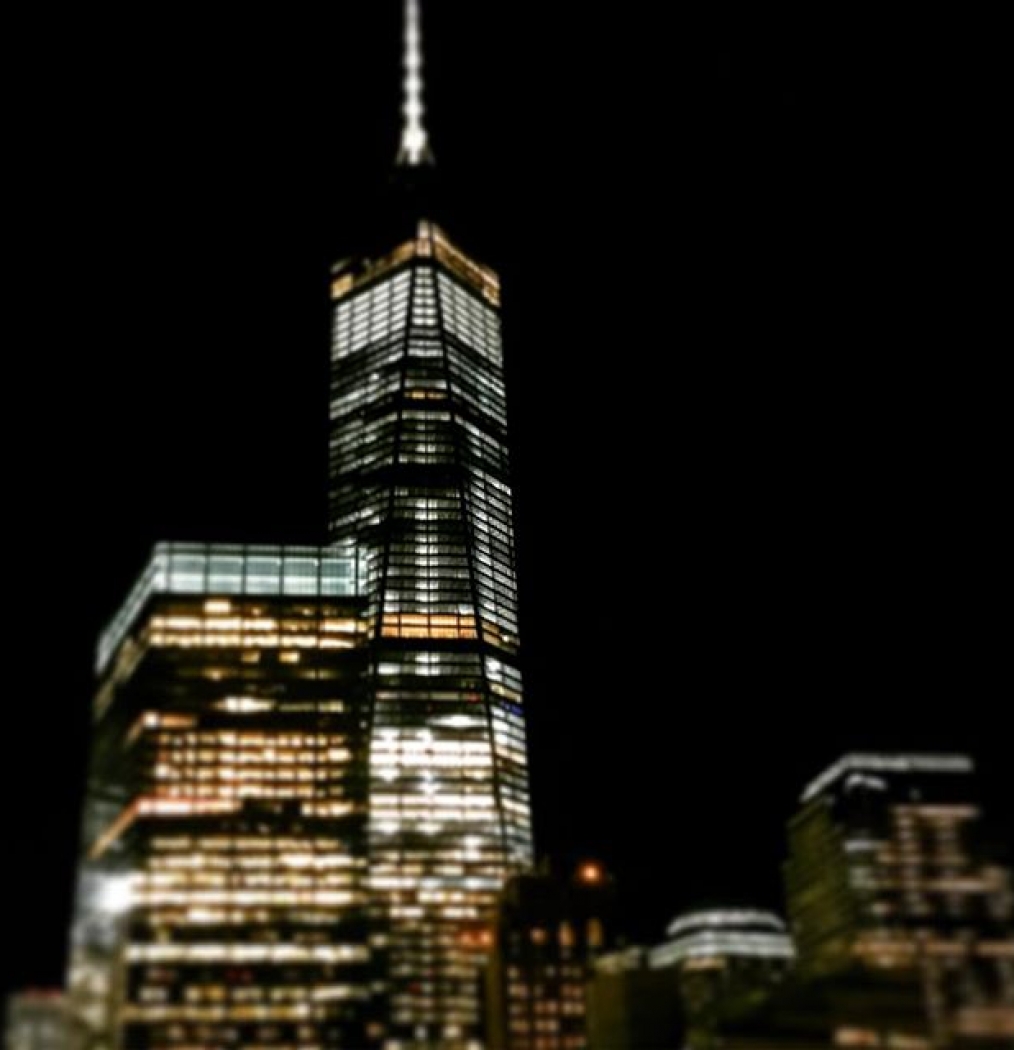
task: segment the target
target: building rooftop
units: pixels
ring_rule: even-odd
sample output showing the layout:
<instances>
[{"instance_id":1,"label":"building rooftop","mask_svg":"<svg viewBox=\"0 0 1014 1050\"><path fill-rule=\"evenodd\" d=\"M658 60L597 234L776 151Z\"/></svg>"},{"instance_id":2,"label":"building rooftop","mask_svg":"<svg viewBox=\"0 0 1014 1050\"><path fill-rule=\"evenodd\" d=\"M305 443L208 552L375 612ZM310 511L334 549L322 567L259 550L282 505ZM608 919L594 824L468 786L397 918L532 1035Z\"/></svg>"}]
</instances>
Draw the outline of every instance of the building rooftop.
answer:
<instances>
[{"instance_id":1,"label":"building rooftop","mask_svg":"<svg viewBox=\"0 0 1014 1050\"><path fill-rule=\"evenodd\" d=\"M800 802L807 803L839 782L852 777L874 776L886 774L914 774L923 773L966 774L974 771L974 764L971 758L962 754L852 753L842 757L812 781L803 792Z\"/></svg>"},{"instance_id":2,"label":"building rooftop","mask_svg":"<svg viewBox=\"0 0 1014 1050\"><path fill-rule=\"evenodd\" d=\"M499 277L492 269L473 260L454 244L437 225L427 220L419 220L415 238L404 242L381 258L368 260L346 259L336 264L332 269L331 300L339 300L382 277L408 262L419 259L434 260L440 263L494 306L500 306L500 288Z\"/></svg>"},{"instance_id":3,"label":"building rooftop","mask_svg":"<svg viewBox=\"0 0 1014 1050\"><path fill-rule=\"evenodd\" d=\"M651 951L651 965L656 968L680 964L692 959L719 958L763 958L788 960L794 957L794 947L783 920L772 912L743 908L701 910L678 916L668 927L669 940Z\"/></svg>"},{"instance_id":4,"label":"building rooftop","mask_svg":"<svg viewBox=\"0 0 1014 1050\"><path fill-rule=\"evenodd\" d=\"M349 597L358 595L360 577L358 560L353 550L346 548L236 544L213 544L164 542L156 545L148 562L124 602L99 637L95 668L101 673L152 597L159 594L215 596L220 595L318 597Z\"/></svg>"}]
</instances>

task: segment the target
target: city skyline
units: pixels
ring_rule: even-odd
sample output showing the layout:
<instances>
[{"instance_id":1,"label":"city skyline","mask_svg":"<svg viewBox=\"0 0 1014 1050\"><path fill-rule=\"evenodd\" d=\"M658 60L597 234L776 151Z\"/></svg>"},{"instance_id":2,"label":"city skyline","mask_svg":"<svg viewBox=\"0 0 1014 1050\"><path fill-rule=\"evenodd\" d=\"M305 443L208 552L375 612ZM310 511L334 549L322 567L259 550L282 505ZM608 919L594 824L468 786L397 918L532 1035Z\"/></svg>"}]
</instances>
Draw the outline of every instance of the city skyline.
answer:
<instances>
[{"instance_id":1,"label":"city skyline","mask_svg":"<svg viewBox=\"0 0 1014 1050\"><path fill-rule=\"evenodd\" d=\"M677 828L688 844L707 841L707 826L738 810L737 780L766 777L772 782L758 807L754 842L779 839L789 807L775 804L839 753L852 747L969 747L981 755L993 784L1001 786L1006 747L987 733L991 671L999 667L999 641L973 600L987 597L988 587L963 577L964 553L977 541L972 557L988 561L991 525L988 497L977 487L1001 461L995 448L977 460L958 454L978 446L969 436L944 431L929 409L902 397L910 360L898 351L861 352L855 374L824 403L797 404L794 394L822 389L839 374L847 352L834 338L833 365L804 356L808 323L818 319L812 304L788 339L797 354L777 353L770 373L749 353L721 348L730 335L783 332L776 322L792 301L776 278L804 279L804 267L782 246L773 263L775 275L764 274L753 289L742 265L713 249L707 265L691 274L688 286L699 291L717 280L736 294L717 293L692 306L685 326L662 310L667 269L652 270L649 254L666 236L625 233L616 213L607 221L571 210L537 205L527 216L514 202L496 217L484 189L459 205L469 226L458 235L474 253L502 265L507 301L518 305L508 321L508 368L512 370L511 427L520 453L515 460L522 567L522 617L533 683L533 763L537 845L540 851L605 854L624 881L647 884L647 922L660 911L665 923L677 898L684 905L713 887L713 895L730 894L768 904L778 877L776 848L759 846L759 860L737 884L725 881L730 852L700 858L691 874L684 863L658 872L654 857L634 857L635 829L622 827L624 814L639 813L638 834L650 831L649 814L670 813L665 832ZM67 528L68 507L90 512L80 528L98 543L92 563L83 568L76 615L66 638L66 663L48 694L50 703L73 705L75 730L56 742L62 766L83 765L83 718L90 694L88 649L100 624L156 539L176 537L311 540L297 523L318 521L320 514L304 513L315 498L297 490L320 490L325 466L314 449L327 420L307 421L297 404L305 391L318 391L307 403L322 404L327 322L323 288L328 257L344 241L339 219L327 235L305 233L305 222L333 205L367 174L345 172L343 167L373 149L359 144L331 157L331 171L314 173L318 195L293 205L301 180L293 173L276 196L297 211L262 212L231 207L220 213L195 189L168 205L180 208L185 222L177 232L152 202L142 213L173 249L160 256L155 246L141 273L129 261L103 263L106 269L74 277L56 327L64 334L78 326L90 334L87 355L67 352L67 382L57 393L58 414L67 434L69 464L53 469L62 484L36 487L36 478L15 478L21 505L34 508L25 525L46 519L31 535L36 562L41 560L42 542ZM72 855L74 846L51 841L50 827L76 840L76 790L51 768L30 794L31 820L15 815L13 834L21 867L19 886L69 887L69 867L63 880L51 873ZM434 60L433 80L445 88L432 99L434 151L448 177L471 145L444 131L482 111L474 99L467 102L453 92L455 61L474 73L476 59L453 51L434 28L436 47L446 49L443 68ZM659 588L657 572L676 595L677 645L664 627L648 625L637 659L617 646L607 658L616 635L610 618ZM780 694L798 701L814 693L830 698L852 725L823 725L800 743L759 735L792 718L778 717ZM696 192L686 198L732 208L716 222L727 245L745 241L749 259L759 264L764 256L753 234L780 230L769 216L751 230L744 203L726 202L717 188L706 191L702 168L692 169L686 180ZM664 322L673 333L672 351L687 343L697 348L698 359L685 360L676 375L707 395L695 407L677 393L675 403L662 394L663 379L652 367L668 349L651 336ZM683 201L639 207L627 182L624 200L633 216L653 215L670 234L686 220L691 230L683 245L707 248L713 227ZM650 447L647 471L664 483L675 476L689 520L674 528L664 502L639 492L623 456L635 457ZM354 129L373 125L378 147L374 173L388 164L396 121L381 104L385 92L396 97L396 82L383 86L341 138L352 143ZM9 980L21 984L60 976L52 952L63 936L45 932ZM603 609L582 626L557 621L559 606L545 599L543 582L549 570L574 609ZM687 710L687 744L648 729L654 713L672 704ZM702 103L713 115L742 104L743 82L711 71L711 87L732 97ZM42 589L26 570L17 593L32 615L42 615L41 595L60 583L62 576L48 576ZM593 130L580 84L568 84L566 112L582 132ZM715 793L708 816L681 811L679 799L703 783ZM481 164L492 186L492 159L508 144L498 135L482 138L470 173ZM125 214L114 227L113 246L141 248L129 231L126 204L107 189L106 209L122 206ZM950 694L956 710L942 715L923 712L919 696L931 687ZM53 715L18 711L15 722L31 740L40 740ZM217 144L212 120L197 126L196 142L206 135L212 157L224 163L229 143ZM542 185L560 201L567 182L559 168L547 163ZM641 699L640 725L608 724L613 704L628 711ZM639 563L644 550L669 544L663 569L644 571ZM652 415L667 423L686 408L690 420L713 428L667 431ZM789 241L805 241L807 214L789 211ZM729 300L752 308L751 317L731 321L716 312ZM586 647L600 659L586 669L559 655ZM700 116L687 137L696 144L717 145ZM869 391L864 370L889 375L891 392ZM598 349L596 342L621 339L635 345L612 358ZM211 185L224 192L227 170L209 162L204 171ZM774 113L797 130L805 100ZM602 378L604 370L633 364L639 346L644 347L644 368ZM946 509L967 487L971 521ZM546 260L531 261L528 241L536 231L546 248ZM926 443L910 452L908 427L921 423ZM845 441L834 426L854 419L854 403L861 405L863 425L845 429ZM247 492L266 471L271 480L269 498ZM732 705L722 718L704 708L722 698ZM271 186L268 178L258 185L258 207L265 208ZM738 52L732 46L712 50L735 66ZM591 82L592 111L609 93ZM686 551L705 550L703 564L685 564ZM982 425L968 407L957 416L964 425ZM771 412L753 404L754 386L767 397ZM933 394L945 395L950 385L924 378ZM564 133L556 157L579 147ZM901 702L883 707L900 693L917 708L911 716ZM568 298L581 307L553 315L557 303ZM253 132L261 115L255 105L244 116ZM510 200L511 180L500 174L500 195ZM880 669L885 683L860 695ZM561 773L554 765L570 748L570 766ZM660 200L665 181L646 173ZM583 314L585 305L602 312L601 324ZM86 229L100 230L98 219L78 217ZM793 369L802 362L810 370L808 384ZM829 629L818 630L810 613L823 615ZM38 834L49 811L63 815L51 824ZM258 152L250 142L239 155L250 161ZM186 223L186 202L203 204ZM558 125L536 125L550 141ZM758 711L753 697L760 682L764 711ZM814 481L814 474L831 463L828 479ZM777 594L773 619L764 594ZM675 666L664 666L660 653L674 653ZM42 856L29 854L30 843L41 840ZM784 297L757 309L773 290ZM284 144L283 120L273 125L267 121ZM956 441L957 461L941 453ZM979 694L979 703L957 692L959 687ZM249 529L255 508L264 528ZM709 323L718 325L726 340L708 333ZM830 271L839 277L848 269L840 260ZM615 174L621 165L603 161L604 171ZM396 48L391 46L390 74L397 68ZM332 113L325 135L342 122ZM743 726L740 740L722 735L737 728ZM783 87L763 81L775 98ZM614 486L607 497L600 486L602 478ZM124 434L131 436L129 456L122 449ZM23 872L47 868L40 880ZM844 522L830 522L845 504ZM349 88L364 79L347 73ZM367 17L359 30L377 30ZM752 127L753 115L746 115L740 128ZM648 312L631 318L632 304ZM274 396L293 404L276 409ZM920 514L942 506L937 518ZM782 468L771 478L771 458ZM942 641L950 642L953 652L940 652ZM344 204L349 229L356 221ZM808 732L809 718L794 715ZM598 149L608 151L608 142L594 140ZM675 247L677 261L690 248ZM570 372L557 363L562 356L570 363ZM54 274L42 282L48 290L56 279ZM143 393L130 398L131 382ZM798 432L817 439L798 442ZM323 105L315 119L332 110ZM614 290L615 304L603 293ZM599 717L585 720L589 708ZM937 495L940 486L952 501Z\"/></svg>"}]
</instances>

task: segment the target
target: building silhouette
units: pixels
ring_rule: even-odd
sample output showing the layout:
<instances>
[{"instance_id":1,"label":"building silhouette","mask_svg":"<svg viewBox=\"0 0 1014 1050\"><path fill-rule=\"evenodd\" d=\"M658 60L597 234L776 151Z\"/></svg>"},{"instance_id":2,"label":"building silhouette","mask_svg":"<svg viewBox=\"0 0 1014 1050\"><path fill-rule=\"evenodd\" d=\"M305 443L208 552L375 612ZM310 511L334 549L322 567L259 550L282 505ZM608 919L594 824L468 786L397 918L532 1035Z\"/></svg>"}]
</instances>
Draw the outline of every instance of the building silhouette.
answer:
<instances>
[{"instance_id":1,"label":"building silhouette","mask_svg":"<svg viewBox=\"0 0 1014 1050\"><path fill-rule=\"evenodd\" d=\"M673 969L677 975L679 991L687 1021L687 1042L697 1050L703 1050L716 1045L715 1031L721 1017L732 1004L740 1007L765 1000L783 981L794 963L795 950L783 920L771 912L742 908L713 908L689 912L676 917L668 927L666 941L649 952L649 965L654 969Z\"/></svg>"},{"instance_id":2,"label":"building silhouette","mask_svg":"<svg viewBox=\"0 0 1014 1050\"><path fill-rule=\"evenodd\" d=\"M665 1050L686 1047L687 1019L681 995L678 972L672 966L654 967L650 964L650 948L632 946L605 954L597 959L589 984L587 1025L589 1050Z\"/></svg>"}]
</instances>

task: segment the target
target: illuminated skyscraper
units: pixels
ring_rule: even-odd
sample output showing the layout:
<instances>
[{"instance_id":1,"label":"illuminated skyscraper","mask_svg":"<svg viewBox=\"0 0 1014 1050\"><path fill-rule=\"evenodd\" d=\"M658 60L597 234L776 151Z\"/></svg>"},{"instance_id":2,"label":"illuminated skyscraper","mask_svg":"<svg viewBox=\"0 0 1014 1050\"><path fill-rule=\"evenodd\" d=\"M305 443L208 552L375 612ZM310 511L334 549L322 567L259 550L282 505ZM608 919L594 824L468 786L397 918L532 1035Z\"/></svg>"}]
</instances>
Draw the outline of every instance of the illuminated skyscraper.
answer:
<instances>
[{"instance_id":1,"label":"illuminated skyscraper","mask_svg":"<svg viewBox=\"0 0 1014 1050\"><path fill-rule=\"evenodd\" d=\"M479 1038L478 972L497 894L507 877L530 865L532 849L518 645L517 602L498 277L451 242L421 205L379 258L347 261L335 267L330 434L330 534L333 541L355 544L363 561L371 639L369 842L372 887L389 921L391 1035L401 1046L469 1045ZM418 13L412 0L407 4L406 119L398 161L406 183L424 177L430 154L422 121Z\"/></svg>"},{"instance_id":2,"label":"illuminated skyscraper","mask_svg":"<svg viewBox=\"0 0 1014 1050\"><path fill-rule=\"evenodd\" d=\"M348 261L334 268L328 545L322 549L162 544L100 642L98 691L70 970L73 1012L89 1047L401 1047L471 1048L481 1045L481 980L498 895L507 877L529 867L532 853L518 642L516 582L497 275L456 248L421 206L380 258ZM402 182L417 184L432 161L423 120L419 7L406 0L406 119L397 163Z\"/></svg>"},{"instance_id":3,"label":"illuminated skyscraper","mask_svg":"<svg viewBox=\"0 0 1014 1050\"><path fill-rule=\"evenodd\" d=\"M372 881L389 906L392 1018L403 1039L460 1038L479 1022L472 935L488 926L497 893L508 875L527 867L532 855L518 647L514 557L496 276L461 253L425 219L414 236L377 263L342 269L336 274L332 395L331 486L332 536L355 542L364 560L370 606L373 701L371 712L370 843Z\"/></svg>"},{"instance_id":4,"label":"illuminated skyscraper","mask_svg":"<svg viewBox=\"0 0 1014 1050\"><path fill-rule=\"evenodd\" d=\"M790 855L786 868L788 907L802 975L807 979L874 978L882 985L912 983L922 1000L923 1027L900 1030L907 1037L924 1034L927 1046L1010 1047L1014 1038L1014 909L1009 871L992 861L983 846L981 812L974 800L971 759L960 755L856 754L845 756L814 781L803 794L801 809L789 825Z\"/></svg>"}]
</instances>

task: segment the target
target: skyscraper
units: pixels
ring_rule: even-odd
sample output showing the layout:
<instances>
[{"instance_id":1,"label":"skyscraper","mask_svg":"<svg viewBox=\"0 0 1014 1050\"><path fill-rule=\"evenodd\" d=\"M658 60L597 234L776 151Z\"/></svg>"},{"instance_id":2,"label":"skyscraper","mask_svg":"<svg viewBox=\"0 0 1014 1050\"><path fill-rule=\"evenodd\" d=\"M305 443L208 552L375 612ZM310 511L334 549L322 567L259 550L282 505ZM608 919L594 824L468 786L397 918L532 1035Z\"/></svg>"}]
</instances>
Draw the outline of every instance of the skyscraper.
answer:
<instances>
[{"instance_id":1,"label":"skyscraper","mask_svg":"<svg viewBox=\"0 0 1014 1050\"><path fill-rule=\"evenodd\" d=\"M161 544L100 643L100 679L71 962L74 1007L94 1046L364 1046L473 1048L481 1045L481 978L497 896L508 877L530 866L532 850L518 642L517 599L497 275L454 245L415 189L433 164L423 117L420 24L417 0L405 0L405 119L396 178L406 194L377 230L402 227L378 255L348 260L334 267L328 544L320 549Z\"/></svg>"},{"instance_id":2,"label":"skyscraper","mask_svg":"<svg viewBox=\"0 0 1014 1050\"><path fill-rule=\"evenodd\" d=\"M530 864L531 845L518 647L513 538L496 276L455 248L439 229L423 218L413 236L376 262L336 273L332 394L331 529L334 540L353 540L364 559L371 626L370 850L372 887L387 901L390 927L392 1021L403 1039L460 1038L478 1024L475 959L468 935L485 928L504 878Z\"/></svg>"},{"instance_id":3,"label":"skyscraper","mask_svg":"<svg viewBox=\"0 0 1014 1050\"><path fill-rule=\"evenodd\" d=\"M1009 872L992 860L982 838L982 816L971 780L974 764L964 755L848 754L810 784L789 827L790 856L786 866L787 903L803 976L816 979L854 974L900 985L908 980L920 993L926 1038L935 1046L1007 1047L1014 1036L1014 905Z\"/></svg>"},{"instance_id":4,"label":"skyscraper","mask_svg":"<svg viewBox=\"0 0 1014 1050\"><path fill-rule=\"evenodd\" d=\"M456 1044L478 1038L477 934L490 924L495 900L506 877L530 865L532 853L518 642L517 599L498 278L493 271L469 257L432 221L425 199L410 192L428 173L431 157L422 117L418 5L406 2L405 119L397 174L409 203L397 202L404 231L379 258L350 260L334 267L330 461L330 537L355 545L364 561L371 627L370 796L369 841L372 886L388 916L392 1037L406 1045Z\"/></svg>"}]
</instances>

